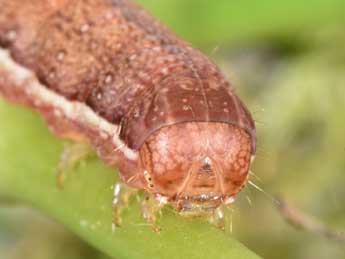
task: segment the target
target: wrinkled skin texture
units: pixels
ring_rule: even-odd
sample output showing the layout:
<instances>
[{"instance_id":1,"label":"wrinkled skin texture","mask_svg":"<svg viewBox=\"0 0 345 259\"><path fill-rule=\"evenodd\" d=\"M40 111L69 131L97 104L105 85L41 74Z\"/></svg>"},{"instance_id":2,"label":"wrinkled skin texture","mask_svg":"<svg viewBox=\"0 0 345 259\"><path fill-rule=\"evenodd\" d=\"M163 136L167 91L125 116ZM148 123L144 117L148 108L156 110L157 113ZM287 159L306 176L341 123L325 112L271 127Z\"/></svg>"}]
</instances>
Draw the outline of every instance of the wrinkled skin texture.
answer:
<instances>
[{"instance_id":1,"label":"wrinkled skin texture","mask_svg":"<svg viewBox=\"0 0 345 259\"><path fill-rule=\"evenodd\" d=\"M236 95L219 69L199 51L177 37L142 9L130 1L118 0L35 0L29 1L11 0L0 0L0 46L9 50L14 61L33 72L41 84L55 94L64 97L68 102L83 105L120 131L111 133L123 142L110 143L113 136L102 136L84 120L79 121L78 116L58 116L57 107L43 100L37 101L38 95L24 93L25 85L13 85L5 71L0 71L0 93L9 99L27 104L42 113L52 130L59 136L77 140L85 139L92 143L100 157L111 166L118 167L123 181L133 187L146 190L154 195L166 197L179 210L187 209L199 202L207 209L214 209L238 192L246 181L251 159L254 154L256 142L254 121L246 107ZM127 148L130 152L123 151L123 145Z\"/></svg>"}]
</instances>

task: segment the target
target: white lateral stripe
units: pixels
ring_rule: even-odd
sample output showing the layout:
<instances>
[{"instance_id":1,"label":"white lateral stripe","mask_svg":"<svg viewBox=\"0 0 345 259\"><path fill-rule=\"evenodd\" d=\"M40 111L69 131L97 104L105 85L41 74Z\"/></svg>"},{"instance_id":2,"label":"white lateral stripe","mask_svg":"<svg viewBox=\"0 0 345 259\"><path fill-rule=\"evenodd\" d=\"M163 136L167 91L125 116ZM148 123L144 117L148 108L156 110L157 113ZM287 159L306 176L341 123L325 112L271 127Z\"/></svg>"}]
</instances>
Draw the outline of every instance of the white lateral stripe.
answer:
<instances>
[{"instance_id":1,"label":"white lateral stripe","mask_svg":"<svg viewBox=\"0 0 345 259\"><path fill-rule=\"evenodd\" d=\"M117 134L119 131L119 126L110 123L96 114L91 108L80 102L74 101L70 101L47 88L38 82L34 74L29 70L14 62L11 58L8 51L0 48L0 69L11 75L15 83L24 88L23 91L29 92L36 95L40 99L39 101L46 103L55 107L63 112L64 116L68 118L96 128L112 137L113 144L117 147L122 146L121 150L128 159L132 160L136 160L138 156L137 152L129 148L122 141Z\"/></svg>"}]
</instances>

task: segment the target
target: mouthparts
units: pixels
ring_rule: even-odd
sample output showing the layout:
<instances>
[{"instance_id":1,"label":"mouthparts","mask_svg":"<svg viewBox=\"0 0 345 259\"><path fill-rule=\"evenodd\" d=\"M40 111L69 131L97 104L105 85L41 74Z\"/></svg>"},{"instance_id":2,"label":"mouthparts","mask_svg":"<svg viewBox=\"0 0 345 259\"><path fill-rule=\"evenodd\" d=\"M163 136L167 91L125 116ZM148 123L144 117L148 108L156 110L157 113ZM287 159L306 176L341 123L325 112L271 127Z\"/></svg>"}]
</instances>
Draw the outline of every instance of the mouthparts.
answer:
<instances>
[{"instance_id":1,"label":"mouthparts","mask_svg":"<svg viewBox=\"0 0 345 259\"><path fill-rule=\"evenodd\" d=\"M189 217L196 217L201 216L207 214L213 213L214 210L221 205L224 204L228 205L235 201L234 196L227 196L221 195L217 193L207 193L193 196L176 197L176 201L172 205L179 211L182 216Z\"/></svg>"}]
</instances>

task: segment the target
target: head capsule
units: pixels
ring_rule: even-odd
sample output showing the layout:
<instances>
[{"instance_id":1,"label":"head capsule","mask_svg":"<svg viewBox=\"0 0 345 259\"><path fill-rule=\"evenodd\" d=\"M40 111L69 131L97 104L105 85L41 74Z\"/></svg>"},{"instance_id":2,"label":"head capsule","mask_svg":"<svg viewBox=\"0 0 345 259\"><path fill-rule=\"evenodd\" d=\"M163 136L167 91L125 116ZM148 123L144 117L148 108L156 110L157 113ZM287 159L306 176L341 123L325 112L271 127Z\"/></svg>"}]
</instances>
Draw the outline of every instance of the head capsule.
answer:
<instances>
[{"instance_id":1,"label":"head capsule","mask_svg":"<svg viewBox=\"0 0 345 259\"><path fill-rule=\"evenodd\" d=\"M250 165L252 153L252 143L250 135L244 130L234 125L220 122L185 122L164 127L152 134L145 142L140 149L140 165L142 172L141 177L148 191L159 196L164 196L177 209L187 214L200 214L213 210L222 204L233 200L234 196L238 193L246 182Z\"/></svg>"}]
</instances>

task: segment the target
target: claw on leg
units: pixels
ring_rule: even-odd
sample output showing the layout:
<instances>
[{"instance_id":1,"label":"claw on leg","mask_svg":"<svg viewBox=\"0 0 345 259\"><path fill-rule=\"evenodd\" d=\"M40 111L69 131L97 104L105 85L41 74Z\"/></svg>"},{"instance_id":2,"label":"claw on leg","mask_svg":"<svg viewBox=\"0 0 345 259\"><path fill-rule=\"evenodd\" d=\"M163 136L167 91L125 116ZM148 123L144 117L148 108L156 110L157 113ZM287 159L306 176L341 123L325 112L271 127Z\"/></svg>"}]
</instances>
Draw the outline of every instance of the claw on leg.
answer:
<instances>
[{"instance_id":1,"label":"claw on leg","mask_svg":"<svg viewBox=\"0 0 345 259\"><path fill-rule=\"evenodd\" d=\"M151 195L147 193L145 193L143 199L141 203L141 210L143 218L145 219L152 228L154 232L160 232L161 228L159 227L157 223L160 217L161 217L162 209L164 207L165 203L160 200L158 200Z\"/></svg>"},{"instance_id":2,"label":"claw on leg","mask_svg":"<svg viewBox=\"0 0 345 259\"><path fill-rule=\"evenodd\" d=\"M63 189L63 185L68 173L73 169L74 169L77 164L88 157L93 153L91 148L88 143L84 142L72 142L74 143L69 143L65 144L64 148L61 155L59 163L57 168L56 179L57 185L59 189Z\"/></svg>"},{"instance_id":3,"label":"claw on leg","mask_svg":"<svg viewBox=\"0 0 345 259\"><path fill-rule=\"evenodd\" d=\"M208 219L209 223L218 228L222 230L227 232L232 233L233 217L234 210L232 206L232 204L223 204L215 210L214 210L212 214L209 215Z\"/></svg>"},{"instance_id":4,"label":"claw on leg","mask_svg":"<svg viewBox=\"0 0 345 259\"><path fill-rule=\"evenodd\" d=\"M121 183L116 183L114 186L113 210L113 222L116 226L120 226L122 222L121 215L122 211L127 207L128 207L129 201L131 196L137 193L137 190L129 187L125 184Z\"/></svg>"},{"instance_id":5,"label":"claw on leg","mask_svg":"<svg viewBox=\"0 0 345 259\"><path fill-rule=\"evenodd\" d=\"M218 228L222 230L225 230L226 221L225 217L226 217L224 212L224 208L225 207L221 206L219 207L213 211L212 215L211 213L208 219L211 224Z\"/></svg>"}]
</instances>

